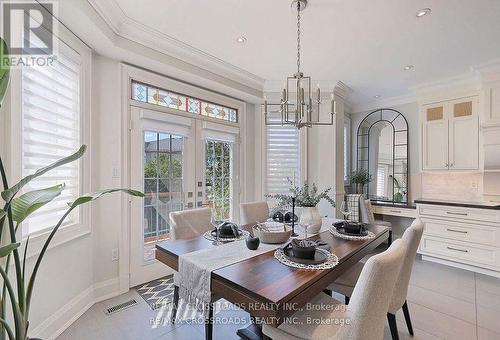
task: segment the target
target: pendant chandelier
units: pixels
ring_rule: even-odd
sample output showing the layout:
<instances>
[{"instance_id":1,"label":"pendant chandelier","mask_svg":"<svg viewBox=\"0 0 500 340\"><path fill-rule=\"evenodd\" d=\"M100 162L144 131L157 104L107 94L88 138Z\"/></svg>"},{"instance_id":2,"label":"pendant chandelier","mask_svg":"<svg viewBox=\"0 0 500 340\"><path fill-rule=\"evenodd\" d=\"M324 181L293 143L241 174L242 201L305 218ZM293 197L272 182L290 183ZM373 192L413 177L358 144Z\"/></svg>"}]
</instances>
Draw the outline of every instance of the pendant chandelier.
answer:
<instances>
[{"instance_id":1,"label":"pendant chandelier","mask_svg":"<svg viewBox=\"0 0 500 340\"><path fill-rule=\"evenodd\" d=\"M330 121L320 122L321 91L318 84L315 97L311 85L311 77L305 76L301 71L301 42L300 38L301 32L301 27L300 23L301 17L301 11L305 9L307 5L307 0L292 0L292 6L297 8L297 70L292 76L288 76L281 94L280 103L268 103L267 98L264 103L265 125L290 125L294 126L298 129L305 127L333 125L335 110L335 104L333 92L331 96L331 110L329 113Z\"/></svg>"}]
</instances>

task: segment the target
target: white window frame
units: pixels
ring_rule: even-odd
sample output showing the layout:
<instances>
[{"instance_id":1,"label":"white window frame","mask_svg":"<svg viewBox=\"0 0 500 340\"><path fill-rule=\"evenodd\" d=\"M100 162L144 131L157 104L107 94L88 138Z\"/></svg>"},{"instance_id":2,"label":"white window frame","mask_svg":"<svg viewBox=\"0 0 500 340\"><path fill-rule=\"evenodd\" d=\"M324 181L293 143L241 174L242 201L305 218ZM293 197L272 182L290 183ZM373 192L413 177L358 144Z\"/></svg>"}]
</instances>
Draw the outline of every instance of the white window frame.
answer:
<instances>
[{"instance_id":1,"label":"white window frame","mask_svg":"<svg viewBox=\"0 0 500 340\"><path fill-rule=\"evenodd\" d=\"M351 129L352 127L351 118L346 115L344 117L344 133L346 133L346 135L343 142L347 141L346 145L344 145L344 150L346 150L346 157L344 160L345 163L344 168L346 172L344 179L345 186L346 185L350 185L349 177L352 170L352 152L351 147L352 143L351 138Z\"/></svg>"},{"instance_id":2,"label":"white window frame","mask_svg":"<svg viewBox=\"0 0 500 340\"><path fill-rule=\"evenodd\" d=\"M91 147L90 143L91 77L92 50L67 29L55 20L58 25L57 31L57 38L80 54L81 61L80 80L80 143L88 146L87 152L80 160L79 189L79 195L89 192L91 187L90 178L90 153ZM22 85L22 70L12 68L10 92L7 103L7 123L9 131L6 137L11 143L10 148L5 150L9 173L9 185L16 184L23 176L23 134ZM90 205L84 205L79 208L79 222L61 227L55 235L49 248L50 249L75 239L82 237L91 233L91 212ZM30 234L30 243L28 250L27 259L39 254L52 229L46 229L41 231ZM20 227L17 234L18 240L22 240L22 248L26 240Z\"/></svg>"}]
</instances>

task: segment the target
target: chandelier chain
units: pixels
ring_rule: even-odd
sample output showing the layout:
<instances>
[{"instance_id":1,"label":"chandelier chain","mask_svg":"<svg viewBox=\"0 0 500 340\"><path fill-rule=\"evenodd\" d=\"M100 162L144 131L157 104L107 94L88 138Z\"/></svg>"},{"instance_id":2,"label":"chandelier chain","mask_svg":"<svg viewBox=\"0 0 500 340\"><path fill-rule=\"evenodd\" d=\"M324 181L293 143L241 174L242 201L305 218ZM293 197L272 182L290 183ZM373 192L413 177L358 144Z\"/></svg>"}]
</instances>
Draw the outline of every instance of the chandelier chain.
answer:
<instances>
[{"instance_id":1,"label":"chandelier chain","mask_svg":"<svg viewBox=\"0 0 500 340\"><path fill-rule=\"evenodd\" d=\"M301 58L300 51L300 37L301 31L300 20L301 18L300 14L301 8L301 2L299 1L297 1L297 72L300 73L300 56Z\"/></svg>"}]
</instances>

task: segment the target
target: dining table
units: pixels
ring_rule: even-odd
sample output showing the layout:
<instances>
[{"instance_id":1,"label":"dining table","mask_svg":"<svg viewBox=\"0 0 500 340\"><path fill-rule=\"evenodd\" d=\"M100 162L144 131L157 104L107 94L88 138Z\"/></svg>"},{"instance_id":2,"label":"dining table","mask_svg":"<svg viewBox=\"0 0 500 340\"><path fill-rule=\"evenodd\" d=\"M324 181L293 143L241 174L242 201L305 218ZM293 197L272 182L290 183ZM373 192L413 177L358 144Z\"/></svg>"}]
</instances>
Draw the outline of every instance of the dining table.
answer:
<instances>
[{"instance_id":1,"label":"dining table","mask_svg":"<svg viewBox=\"0 0 500 340\"><path fill-rule=\"evenodd\" d=\"M237 335L244 339L265 339L262 330L262 323L277 327L324 290L339 277L376 248L385 242L389 242L389 229L385 226L371 225L367 228L375 235L372 239L351 240L335 237L328 229L339 220L331 218L323 218L321 230L316 234L308 236L309 240L321 240L327 243L331 252L337 256L338 264L330 269L315 270L294 268L281 263L274 256L274 250L266 252L212 271L210 281L211 294L216 299L222 298L242 309L250 314L252 322L249 326L238 330ZM156 245L156 259L177 271L180 256L191 252L209 248L223 247L201 236L186 240L166 240ZM212 339L213 328L212 320L210 316L205 327L206 339ZM251 232L253 226L247 225L240 228Z\"/></svg>"}]
</instances>

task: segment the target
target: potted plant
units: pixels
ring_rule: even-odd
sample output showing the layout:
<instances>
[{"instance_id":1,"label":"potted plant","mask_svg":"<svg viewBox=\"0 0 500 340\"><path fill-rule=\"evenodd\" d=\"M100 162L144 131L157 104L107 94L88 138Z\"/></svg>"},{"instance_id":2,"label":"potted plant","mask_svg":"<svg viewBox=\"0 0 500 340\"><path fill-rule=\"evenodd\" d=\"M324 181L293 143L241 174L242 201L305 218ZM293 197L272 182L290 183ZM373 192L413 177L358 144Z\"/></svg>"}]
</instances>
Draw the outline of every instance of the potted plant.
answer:
<instances>
[{"instance_id":1,"label":"potted plant","mask_svg":"<svg viewBox=\"0 0 500 340\"><path fill-rule=\"evenodd\" d=\"M364 192L364 186L372 181L372 175L369 174L367 170L366 170L362 168L360 169L356 169L358 170L352 172L350 176L350 182L353 186L354 184L355 193L359 194L363 194Z\"/></svg>"},{"instance_id":2,"label":"potted plant","mask_svg":"<svg viewBox=\"0 0 500 340\"><path fill-rule=\"evenodd\" d=\"M19 340L28 340L29 318L34 287L38 271L42 263L45 254L54 236L68 215L79 206L93 201L104 195L115 192L123 192L132 196L143 197L143 192L127 189L109 189L83 195L72 202L68 202L68 207L66 212L51 230L36 260L32 270L28 270L26 266L26 256L29 244L29 235L21 252L19 248L21 242L17 240L16 232L24 220L37 210L61 195L65 187L64 183L42 189L25 192L21 194L23 187L35 178L42 176L52 170L77 160L83 156L87 146L83 145L78 151L23 178L15 184L9 185L4 166L0 155L0 172L3 189L0 194L3 205L0 209L0 244L0 257L2 261L0 265L0 275L2 279L2 294L0 298L0 339ZM9 69L2 64L3 56L7 54L7 47L4 41L0 38L0 107L6 91L9 80ZM13 260L15 273L9 276L10 261ZM1 238L4 234L8 237L8 241Z\"/></svg>"},{"instance_id":3,"label":"potted plant","mask_svg":"<svg viewBox=\"0 0 500 340\"><path fill-rule=\"evenodd\" d=\"M318 193L318 187L313 183L311 187L307 182L301 187L295 186L291 180L286 178L290 185L290 194L269 194L265 196L268 198L274 199L278 201L278 209L288 208L292 206L292 198L295 197L295 202L296 206L301 208L301 211L299 223L303 225L309 225L308 231L312 233L316 233L320 230L322 223L321 216L317 208L319 202L324 199L328 201L335 208L335 202L333 198L328 195L332 188L328 188Z\"/></svg>"}]
</instances>

